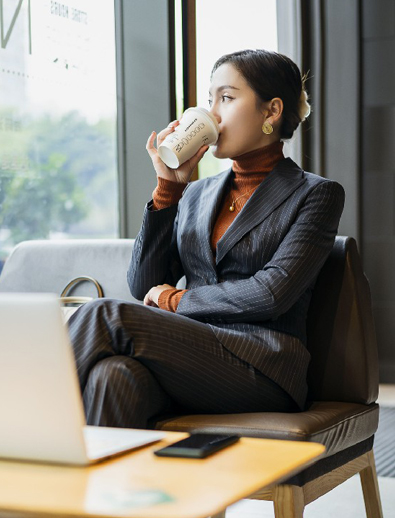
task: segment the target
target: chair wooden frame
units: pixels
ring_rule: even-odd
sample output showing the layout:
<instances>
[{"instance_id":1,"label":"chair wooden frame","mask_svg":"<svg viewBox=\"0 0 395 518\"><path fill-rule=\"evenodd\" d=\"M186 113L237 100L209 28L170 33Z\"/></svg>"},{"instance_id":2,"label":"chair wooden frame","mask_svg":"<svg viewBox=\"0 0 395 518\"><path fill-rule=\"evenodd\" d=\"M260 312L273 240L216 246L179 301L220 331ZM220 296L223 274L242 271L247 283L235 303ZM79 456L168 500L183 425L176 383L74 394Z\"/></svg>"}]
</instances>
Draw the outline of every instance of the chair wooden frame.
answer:
<instances>
[{"instance_id":1,"label":"chair wooden frame","mask_svg":"<svg viewBox=\"0 0 395 518\"><path fill-rule=\"evenodd\" d=\"M364 497L367 518L383 518L382 509L376 471L373 451L372 450L325 475L307 483L302 487L284 484L281 484L271 489L254 494L251 498L256 499L273 501L276 518L302 518L305 506L332 490L353 476L359 473Z\"/></svg>"},{"instance_id":2,"label":"chair wooden frame","mask_svg":"<svg viewBox=\"0 0 395 518\"><path fill-rule=\"evenodd\" d=\"M273 501L275 518L303 518L304 507L338 486L353 476L359 473L362 487L367 518L383 518L382 508L375 465L374 455L372 449L370 451L340 467L300 487L296 485L280 484L251 495L250 499ZM225 510L211 518L225 518Z\"/></svg>"}]
</instances>

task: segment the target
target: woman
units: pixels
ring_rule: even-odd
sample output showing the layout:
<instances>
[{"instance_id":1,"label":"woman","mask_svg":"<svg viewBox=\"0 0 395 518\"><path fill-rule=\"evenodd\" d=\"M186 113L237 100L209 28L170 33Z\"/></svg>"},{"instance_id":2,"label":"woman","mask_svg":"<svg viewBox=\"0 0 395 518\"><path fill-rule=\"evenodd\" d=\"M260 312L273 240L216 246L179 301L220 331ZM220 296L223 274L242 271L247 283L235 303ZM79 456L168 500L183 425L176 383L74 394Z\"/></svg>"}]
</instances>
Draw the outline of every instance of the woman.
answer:
<instances>
[{"instance_id":1,"label":"woman","mask_svg":"<svg viewBox=\"0 0 395 518\"><path fill-rule=\"evenodd\" d=\"M233 158L232 169L210 178L188 184L193 169L208 149L203 148L188 162L175 171L168 168L159 158L154 142L160 143L178 125L177 120L157 135L153 131L146 144L158 178L158 185L145 209L142 226L136 240L128 274L128 280L132 295L144 301L144 305L108 300L96 301L81 308L69 321L88 424L148 428L157 415L178 411L201 413L226 413L268 411L293 411L303 409L307 395L306 374L310 358L306 346L306 317L312 289L316 278L332 247L344 203L344 193L341 185L302 170L282 153L282 140L290 137L310 110L299 69L289 58L273 52L247 50L224 56L214 64L210 93L211 112L218 120L221 135L212 151L217 158ZM182 276L186 276L186 290L174 287Z\"/></svg>"}]
</instances>

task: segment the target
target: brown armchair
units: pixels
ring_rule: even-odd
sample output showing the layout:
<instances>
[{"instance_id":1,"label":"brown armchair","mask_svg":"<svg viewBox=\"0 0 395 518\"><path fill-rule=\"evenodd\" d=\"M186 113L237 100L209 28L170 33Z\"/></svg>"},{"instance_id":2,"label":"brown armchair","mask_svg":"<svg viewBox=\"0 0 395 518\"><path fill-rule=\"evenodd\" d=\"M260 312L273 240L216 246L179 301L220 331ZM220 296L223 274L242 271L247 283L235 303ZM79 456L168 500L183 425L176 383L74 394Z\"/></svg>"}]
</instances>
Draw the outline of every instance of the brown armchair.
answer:
<instances>
[{"instance_id":1,"label":"brown armchair","mask_svg":"<svg viewBox=\"0 0 395 518\"><path fill-rule=\"evenodd\" d=\"M308 347L312 357L309 373L309 402L305 411L298 413L256 413L213 415L190 415L174 416L158 421L155 427L165 430L196 432L235 433L251 437L320 442L326 446L326 456L297 475L270 489L250 496L255 499L273 500L276 518L301 518L305 506L354 475L360 473L366 509L368 518L382 518L381 505L373 454L373 438L378 426L379 408L375 402L378 395L378 370L377 349L371 305L369 284L363 272L360 258L355 240L347 237L337 237L333 249L320 274L314 289L308 317Z\"/></svg>"}]
</instances>

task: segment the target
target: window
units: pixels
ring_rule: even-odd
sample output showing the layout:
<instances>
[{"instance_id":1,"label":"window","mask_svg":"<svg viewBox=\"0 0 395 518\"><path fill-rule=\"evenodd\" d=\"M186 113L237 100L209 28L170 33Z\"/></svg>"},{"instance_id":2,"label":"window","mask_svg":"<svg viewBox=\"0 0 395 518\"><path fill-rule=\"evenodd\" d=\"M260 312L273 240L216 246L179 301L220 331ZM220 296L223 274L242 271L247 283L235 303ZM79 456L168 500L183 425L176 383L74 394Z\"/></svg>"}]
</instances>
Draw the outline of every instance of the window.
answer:
<instances>
[{"instance_id":1,"label":"window","mask_svg":"<svg viewBox=\"0 0 395 518\"><path fill-rule=\"evenodd\" d=\"M65 0L61 2L50 0L0 0L0 26L1 36L0 59L0 263L15 244L26 239L70 237L116 237L118 233L118 209L116 139L116 88L114 10L114 0Z\"/></svg>"}]
</instances>

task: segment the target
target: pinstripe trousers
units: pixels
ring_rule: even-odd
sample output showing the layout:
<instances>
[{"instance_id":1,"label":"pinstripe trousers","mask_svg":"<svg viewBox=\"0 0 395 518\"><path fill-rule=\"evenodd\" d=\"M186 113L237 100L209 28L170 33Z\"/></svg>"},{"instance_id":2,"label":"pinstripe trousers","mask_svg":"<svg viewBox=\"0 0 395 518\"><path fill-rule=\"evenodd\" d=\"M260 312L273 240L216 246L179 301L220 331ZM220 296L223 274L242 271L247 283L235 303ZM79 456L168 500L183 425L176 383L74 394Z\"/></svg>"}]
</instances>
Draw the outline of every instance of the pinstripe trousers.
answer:
<instances>
[{"instance_id":1,"label":"pinstripe trousers","mask_svg":"<svg viewBox=\"0 0 395 518\"><path fill-rule=\"evenodd\" d=\"M235 413L265 411L294 411L295 407L292 399L284 390L249 364L232 354L219 342L210 326L192 319L159 309L132 303L108 299L99 299L83 305L69 320L69 331L74 351L80 385L88 424L107 426L139 428L150 428L157 417L172 413Z\"/></svg>"}]
</instances>

